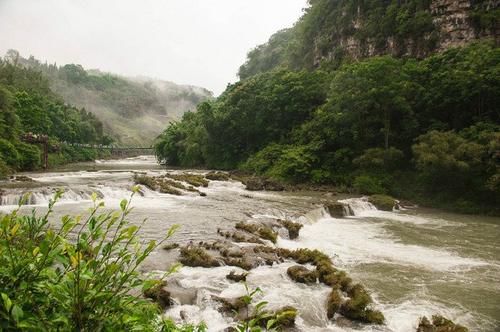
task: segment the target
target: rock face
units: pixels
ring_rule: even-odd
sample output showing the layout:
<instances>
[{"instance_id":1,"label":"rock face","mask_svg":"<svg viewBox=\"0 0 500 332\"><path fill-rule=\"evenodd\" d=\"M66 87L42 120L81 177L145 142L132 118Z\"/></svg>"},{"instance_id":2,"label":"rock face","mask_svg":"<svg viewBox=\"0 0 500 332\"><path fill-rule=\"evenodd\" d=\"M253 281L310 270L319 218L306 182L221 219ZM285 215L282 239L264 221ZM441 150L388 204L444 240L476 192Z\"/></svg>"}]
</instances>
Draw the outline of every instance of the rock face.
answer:
<instances>
[{"instance_id":1,"label":"rock face","mask_svg":"<svg viewBox=\"0 0 500 332\"><path fill-rule=\"evenodd\" d=\"M342 57L358 59L382 55L391 55L397 57L403 57L407 56L423 58L434 52L443 50L453 47L462 46L472 41L483 38L493 39L497 45L500 44L500 29L498 21L498 13L500 0L431 0L425 12L431 16L424 27L419 27L423 30L411 36L390 35L381 40L373 37L363 37L370 28L366 15L359 5L357 9L357 13L350 17L344 12L339 18L339 22L344 22L340 30L333 33L334 37L322 35L316 36L313 45L313 65L318 67L323 60L335 60ZM325 44L325 38L331 39Z\"/></svg>"},{"instance_id":2,"label":"rock face","mask_svg":"<svg viewBox=\"0 0 500 332\"><path fill-rule=\"evenodd\" d=\"M499 0L476 1L470 0L433 0L430 5L430 10L433 17L433 21L439 32L439 44L438 48L441 50L451 47L464 45L468 42L477 38L491 36L497 39L496 41L498 44L498 23L491 29L480 26L480 22L476 22L480 13L490 12L499 7Z\"/></svg>"}]
</instances>

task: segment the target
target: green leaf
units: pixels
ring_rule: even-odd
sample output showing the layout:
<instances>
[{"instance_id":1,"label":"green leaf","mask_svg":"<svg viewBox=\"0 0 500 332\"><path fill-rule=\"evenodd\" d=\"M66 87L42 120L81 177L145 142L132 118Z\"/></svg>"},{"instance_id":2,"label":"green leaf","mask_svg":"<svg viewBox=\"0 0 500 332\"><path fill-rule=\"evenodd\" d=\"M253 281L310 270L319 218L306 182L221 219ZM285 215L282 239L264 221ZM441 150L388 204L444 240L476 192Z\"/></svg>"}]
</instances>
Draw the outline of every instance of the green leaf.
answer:
<instances>
[{"instance_id":1,"label":"green leaf","mask_svg":"<svg viewBox=\"0 0 500 332\"><path fill-rule=\"evenodd\" d=\"M23 311L19 306L15 305L12 307L12 311L11 314L15 321L19 321L23 316L24 315Z\"/></svg>"},{"instance_id":2,"label":"green leaf","mask_svg":"<svg viewBox=\"0 0 500 332\"><path fill-rule=\"evenodd\" d=\"M128 200L124 199L122 201L121 199L120 205L120 209L123 211L125 211L127 206L127 201Z\"/></svg>"},{"instance_id":3,"label":"green leaf","mask_svg":"<svg viewBox=\"0 0 500 332\"><path fill-rule=\"evenodd\" d=\"M8 312L10 310L12 306L12 302L6 293L1 293L1 296L3 300L4 306Z\"/></svg>"}]
</instances>

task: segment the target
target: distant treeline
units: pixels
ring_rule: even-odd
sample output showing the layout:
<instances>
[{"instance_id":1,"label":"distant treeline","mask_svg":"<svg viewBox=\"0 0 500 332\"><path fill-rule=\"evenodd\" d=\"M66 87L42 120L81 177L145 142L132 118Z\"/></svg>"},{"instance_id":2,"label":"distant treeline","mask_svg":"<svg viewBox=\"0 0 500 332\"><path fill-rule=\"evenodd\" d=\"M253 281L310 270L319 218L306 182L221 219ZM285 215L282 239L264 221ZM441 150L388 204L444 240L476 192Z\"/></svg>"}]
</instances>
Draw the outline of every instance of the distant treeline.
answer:
<instances>
[{"instance_id":1,"label":"distant treeline","mask_svg":"<svg viewBox=\"0 0 500 332\"><path fill-rule=\"evenodd\" d=\"M327 184L353 188L362 193L387 193L436 205L450 205L464 211L498 212L500 201L500 51L493 43L483 42L433 55L423 60L394 58L389 56L377 57L354 63L346 63L334 70L293 71L279 68L249 77L229 87L217 100L200 104L197 113L187 113L181 121L168 127L156 142L157 157L169 164L188 167L195 166L224 169L238 168L285 181Z\"/></svg>"},{"instance_id":2,"label":"distant treeline","mask_svg":"<svg viewBox=\"0 0 500 332\"><path fill-rule=\"evenodd\" d=\"M66 104L63 100L51 91L47 80L40 70L20 65L18 54L10 51L4 59L0 58L0 177L5 175L12 171L34 170L40 167L40 149L37 145L24 143L21 138L24 133L42 134L49 136L50 146L57 146L59 142L64 141L76 143L97 144L109 145L113 140L103 132L103 124L91 113ZM50 158L53 163L83 160L88 160L95 157L94 152L88 151L75 147L65 147L59 151L54 151Z\"/></svg>"}]
</instances>

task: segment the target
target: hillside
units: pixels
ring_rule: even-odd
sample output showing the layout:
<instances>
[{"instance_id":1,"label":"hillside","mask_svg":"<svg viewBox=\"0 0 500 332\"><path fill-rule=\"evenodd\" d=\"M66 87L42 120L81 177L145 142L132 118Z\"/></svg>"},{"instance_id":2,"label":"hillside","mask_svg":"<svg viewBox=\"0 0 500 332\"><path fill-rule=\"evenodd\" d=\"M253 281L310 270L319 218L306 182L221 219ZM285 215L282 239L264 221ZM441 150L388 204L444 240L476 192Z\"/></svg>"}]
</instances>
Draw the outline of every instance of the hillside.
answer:
<instances>
[{"instance_id":1,"label":"hillside","mask_svg":"<svg viewBox=\"0 0 500 332\"><path fill-rule=\"evenodd\" d=\"M148 146L169 122L180 119L183 113L190 110L194 110L197 104L212 97L212 93L203 88L185 85L143 77L131 78L103 72L96 70L86 70L81 65L70 64L59 66L40 62L32 56L27 59L19 57L18 63L25 67L41 71L48 80L52 90L63 98L65 102L87 110L103 122L105 130L122 146ZM10 51L10 58L15 57L16 51Z\"/></svg>"},{"instance_id":2,"label":"hillside","mask_svg":"<svg viewBox=\"0 0 500 332\"><path fill-rule=\"evenodd\" d=\"M278 67L294 69L324 67L337 68L343 61L354 60L381 55L391 55L397 57L425 58L433 53L453 47L463 46L471 41L481 38L492 38L498 46L499 40L499 1L495 0L360 0L309 0L309 6L300 20L291 28L280 31L273 35L267 43L258 46L248 54L248 61L239 69L239 75L242 79Z\"/></svg>"},{"instance_id":3,"label":"hillside","mask_svg":"<svg viewBox=\"0 0 500 332\"><path fill-rule=\"evenodd\" d=\"M216 100L199 104L197 113L186 113L181 122L167 127L156 146L157 156L168 163L187 167L198 166L225 169L241 169L251 173L290 183L324 184L364 194L388 194L422 203L469 212L499 213L500 199L500 163L498 152L500 145L500 113L497 106L500 102L500 48L491 33L498 23L497 1L350 1L311 0L302 18L291 28L275 34L267 44L258 47L249 53L247 62L240 68L240 81L232 85Z\"/></svg>"}]
</instances>

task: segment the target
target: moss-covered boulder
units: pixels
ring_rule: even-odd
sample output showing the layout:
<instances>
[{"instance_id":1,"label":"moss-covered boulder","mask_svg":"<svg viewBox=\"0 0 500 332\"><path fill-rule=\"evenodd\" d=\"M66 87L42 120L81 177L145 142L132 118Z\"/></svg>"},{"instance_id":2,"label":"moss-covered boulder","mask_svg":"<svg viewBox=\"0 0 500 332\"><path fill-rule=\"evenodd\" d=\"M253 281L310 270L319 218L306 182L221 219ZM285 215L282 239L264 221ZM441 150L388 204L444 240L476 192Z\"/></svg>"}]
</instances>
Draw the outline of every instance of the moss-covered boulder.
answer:
<instances>
[{"instance_id":1,"label":"moss-covered boulder","mask_svg":"<svg viewBox=\"0 0 500 332\"><path fill-rule=\"evenodd\" d=\"M374 205L377 209L385 211L393 211L393 209L397 202L393 197L386 195L373 195L368 198L369 202Z\"/></svg>"},{"instance_id":2,"label":"moss-covered boulder","mask_svg":"<svg viewBox=\"0 0 500 332\"><path fill-rule=\"evenodd\" d=\"M251 177L249 178L243 179L243 182L246 186L246 190L253 191L282 191L285 189L283 185L279 182L271 179L262 178L258 177Z\"/></svg>"},{"instance_id":3,"label":"moss-covered boulder","mask_svg":"<svg viewBox=\"0 0 500 332\"><path fill-rule=\"evenodd\" d=\"M214 181L228 181L230 178L229 174L227 173L215 171L214 171L207 173L205 176L206 179Z\"/></svg>"},{"instance_id":4,"label":"moss-covered boulder","mask_svg":"<svg viewBox=\"0 0 500 332\"><path fill-rule=\"evenodd\" d=\"M287 268L287 273L290 278L296 282L310 284L316 283L317 279L318 279L318 275L316 271L312 271L303 266L298 265Z\"/></svg>"},{"instance_id":5,"label":"moss-covered boulder","mask_svg":"<svg viewBox=\"0 0 500 332\"><path fill-rule=\"evenodd\" d=\"M468 332L468 329L466 327L456 324L450 320L442 316L438 315L434 315L432 318L432 322L426 317L422 317L417 328L417 332Z\"/></svg>"},{"instance_id":6,"label":"moss-covered boulder","mask_svg":"<svg viewBox=\"0 0 500 332\"><path fill-rule=\"evenodd\" d=\"M327 300L327 316L330 320L334 317L335 313L339 310L342 303L342 298L339 291L338 290L334 288L330 293Z\"/></svg>"},{"instance_id":7,"label":"moss-covered boulder","mask_svg":"<svg viewBox=\"0 0 500 332\"><path fill-rule=\"evenodd\" d=\"M261 238L276 243L278 234L272 230L272 228L264 225L260 225L241 222L240 222L235 225L236 230L237 229L242 230L252 234L257 235Z\"/></svg>"},{"instance_id":8,"label":"moss-covered boulder","mask_svg":"<svg viewBox=\"0 0 500 332\"><path fill-rule=\"evenodd\" d=\"M245 282L247 277L248 273L244 273L238 274L234 271L231 271L227 276L226 274L226 279L237 282L241 282L241 281Z\"/></svg>"},{"instance_id":9,"label":"moss-covered boulder","mask_svg":"<svg viewBox=\"0 0 500 332\"><path fill-rule=\"evenodd\" d=\"M165 289L166 285L167 285L165 281L159 281L157 285L153 286L153 287L143 291L143 295L147 298L151 299L155 302L163 309L165 309L173 304L170 293Z\"/></svg>"},{"instance_id":10,"label":"moss-covered boulder","mask_svg":"<svg viewBox=\"0 0 500 332\"><path fill-rule=\"evenodd\" d=\"M345 302L341 306L339 312L344 316L350 319L366 323L383 324L385 318L381 312L373 310L367 307L373 302L370 296L364 287L360 284L357 284L350 287L347 292L350 298Z\"/></svg>"},{"instance_id":11,"label":"moss-covered boulder","mask_svg":"<svg viewBox=\"0 0 500 332\"><path fill-rule=\"evenodd\" d=\"M187 266L194 267L215 267L220 266L220 263L212 256L206 252L203 248L188 246L181 248L180 254L181 253L179 261L183 264Z\"/></svg>"},{"instance_id":12,"label":"moss-covered boulder","mask_svg":"<svg viewBox=\"0 0 500 332\"><path fill-rule=\"evenodd\" d=\"M295 320L298 312L296 308L289 306L287 306L280 309L275 312L276 325L275 326L280 329L293 327L295 324Z\"/></svg>"},{"instance_id":13,"label":"moss-covered boulder","mask_svg":"<svg viewBox=\"0 0 500 332\"><path fill-rule=\"evenodd\" d=\"M279 223L288 230L289 238L292 240L298 238L300 230L303 226L302 224L293 222L289 220L279 220Z\"/></svg>"},{"instance_id":14,"label":"moss-covered boulder","mask_svg":"<svg viewBox=\"0 0 500 332\"><path fill-rule=\"evenodd\" d=\"M326 205L325 208L332 218L342 218L346 216L346 210L344 204L338 202L334 202Z\"/></svg>"}]
</instances>

